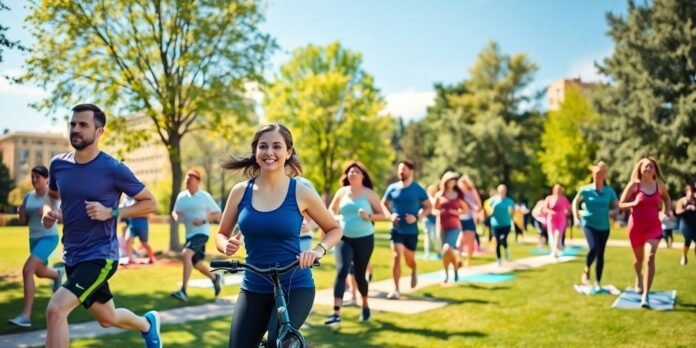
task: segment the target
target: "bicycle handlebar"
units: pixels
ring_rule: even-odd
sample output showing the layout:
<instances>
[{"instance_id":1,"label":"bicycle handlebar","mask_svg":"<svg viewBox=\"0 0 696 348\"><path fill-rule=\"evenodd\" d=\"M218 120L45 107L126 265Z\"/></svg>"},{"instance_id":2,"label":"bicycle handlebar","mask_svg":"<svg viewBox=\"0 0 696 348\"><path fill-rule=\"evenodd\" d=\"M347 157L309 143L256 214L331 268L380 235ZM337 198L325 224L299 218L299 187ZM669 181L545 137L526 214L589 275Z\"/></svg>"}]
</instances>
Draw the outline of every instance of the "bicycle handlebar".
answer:
<instances>
[{"instance_id":1,"label":"bicycle handlebar","mask_svg":"<svg viewBox=\"0 0 696 348\"><path fill-rule=\"evenodd\" d=\"M222 269L234 273L243 269L247 269L261 275L267 275L276 272L281 275L289 272L295 269L299 264L299 260L296 260L289 264L282 267L278 266L274 266L266 268L261 268L235 260L212 260L209 265L215 269ZM313 266L320 266L319 260L315 260Z\"/></svg>"}]
</instances>

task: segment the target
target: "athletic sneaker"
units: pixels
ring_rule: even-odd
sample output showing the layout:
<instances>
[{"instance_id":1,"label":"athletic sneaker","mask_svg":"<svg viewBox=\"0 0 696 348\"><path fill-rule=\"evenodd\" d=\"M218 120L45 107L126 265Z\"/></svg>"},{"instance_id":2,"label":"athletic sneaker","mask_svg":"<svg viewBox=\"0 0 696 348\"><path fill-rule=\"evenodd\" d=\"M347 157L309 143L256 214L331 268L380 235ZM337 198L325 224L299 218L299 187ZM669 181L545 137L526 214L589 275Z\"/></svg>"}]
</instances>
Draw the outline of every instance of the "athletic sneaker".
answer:
<instances>
[{"instance_id":1,"label":"athletic sneaker","mask_svg":"<svg viewBox=\"0 0 696 348\"><path fill-rule=\"evenodd\" d=\"M497 260L497 266L502 266L502 261L499 257Z\"/></svg>"},{"instance_id":2,"label":"athletic sneaker","mask_svg":"<svg viewBox=\"0 0 696 348\"><path fill-rule=\"evenodd\" d=\"M221 287L222 277L220 274L216 273L215 274L215 280L211 281L213 282L215 298L216 296L217 298L221 291Z\"/></svg>"},{"instance_id":3,"label":"athletic sneaker","mask_svg":"<svg viewBox=\"0 0 696 348\"><path fill-rule=\"evenodd\" d=\"M360 319L360 321L367 321L370 319L371 313L369 307L363 307Z\"/></svg>"},{"instance_id":4,"label":"athletic sneaker","mask_svg":"<svg viewBox=\"0 0 696 348\"><path fill-rule=\"evenodd\" d=\"M29 318L25 317L23 313L20 313L19 315L14 318L9 320L9 323L13 324L13 325L25 328L30 328L31 326L31 321Z\"/></svg>"},{"instance_id":5,"label":"athletic sneaker","mask_svg":"<svg viewBox=\"0 0 696 348\"><path fill-rule=\"evenodd\" d=\"M641 299L641 307L647 309L651 309L651 307L649 302L649 298L650 297L646 296Z\"/></svg>"},{"instance_id":6,"label":"athletic sneaker","mask_svg":"<svg viewBox=\"0 0 696 348\"><path fill-rule=\"evenodd\" d=\"M59 268L58 270L57 268L58 276L55 280L54 278L53 286L52 291L53 289L53 293L57 292L60 288L62 284L62 281L65 270L61 268Z\"/></svg>"},{"instance_id":7,"label":"athletic sneaker","mask_svg":"<svg viewBox=\"0 0 696 348\"><path fill-rule=\"evenodd\" d=\"M328 316L324 323L326 325L335 325L340 324L341 320L340 315L335 313L329 316Z\"/></svg>"},{"instance_id":8,"label":"athletic sneaker","mask_svg":"<svg viewBox=\"0 0 696 348\"><path fill-rule=\"evenodd\" d=\"M389 299L394 300L398 300L400 297L399 291L395 290L394 290L387 294L386 298Z\"/></svg>"},{"instance_id":9,"label":"athletic sneaker","mask_svg":"<svg viewBox=\"0 0 696 348\"><path fill-rule=\"evenodd\" d=\"M688 261L686 257L682 256L680 260L680 265L684 266L687 265Z\"/></svg>"},{"instance_id":10,"label":"athletic sneaker","mask_svg":"<svg viewBox=\"0 0 696 348\"><path fill-rule=\"evenodd\" d=\"M143 316L147 319L151 326L149 331L141 333L141 334L144 339L146 344L146 348L160 348L163 346L162 344L160 332L160 317L158 311L149 311Z\"/></svg>"},{"instance_id":11,"label":"athletic sneaker","mask_svg":"<svg viewBox=\"0 0 696 348\"><path fill-rule=\"evenodd\" d=\"M170 294L170 295L175 298L183 302L187 302L188 300L187 294L183 290L179 290L177 291Z\"/></svg>"}]
</instances>

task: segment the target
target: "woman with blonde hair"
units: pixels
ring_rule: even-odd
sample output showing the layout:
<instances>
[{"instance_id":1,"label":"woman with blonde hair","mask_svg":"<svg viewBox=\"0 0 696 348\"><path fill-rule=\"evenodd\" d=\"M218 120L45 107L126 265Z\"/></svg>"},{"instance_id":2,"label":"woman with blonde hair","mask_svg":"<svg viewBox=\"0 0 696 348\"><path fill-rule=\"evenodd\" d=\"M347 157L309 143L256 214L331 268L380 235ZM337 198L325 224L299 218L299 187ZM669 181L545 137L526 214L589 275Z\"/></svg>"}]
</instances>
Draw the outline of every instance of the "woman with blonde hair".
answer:
<instances>
[{"instance_id":1,"label":"woman with blonde hair","mask_svg":"<svg viewBox=\"0 0 696 348\"><path fill-rule=\"evenodd\" d=\"M454 282L458 281L458 272L457 268L460 263L459 256L456 250L456 245L457 239L461 230L461 223L458 217L469 209L463 199L463 195L457 184L458 175L453 172L446 172L441 179L440 189L436 194L434 201L434 208L439 214L439 218L441 230L442 250L442 258L445 271L445 284L449 279L448 269L450 264L454 266Z\"/></svg>"},{"instance_id":2,"label":"woman with blonde hair","mask_svg":"<svg viewBox=\"0 0 696 348\"><path fill-rule=\"evenodd\" d=\"M649 299L649 292L653 282L655 271L655 255L662 235L661 224L659 216L660 205L662 201L664 213L668 216L672 216L671 202L661 170L655 159L647 157L636 162L631 174L630 181L626 186L621 196L619 207L623 209L630 209L630 215L628 225L628 236L630 240L634 256L633 264L636 277L635 288L636 292L642 293L641 306L645 308L650 308ZM647 257L647 269L643 275L643 264L645 257L645 245L649 245L649 253Z\"/></svg>"},{"instance_id":3,"label":"woman with blonde hair","mask_svg":"<svg viewBox=\"0 0 696 348\"><path fill-rule=\"evenodd\" d=\"M547 223L547 228L550 247L552 251L551 254L556 258L560 257L563 248L562 241L567 225L567 217L570 211L570 203L566 196L563 193L563 187L559 184L555 184L552 190L552 194L547 197L546 200Z\"/></svg>"},{"instance_id":4,"label":"woman with blonde hair","mask_svg":"<svg viewBox=\"0 0 696 348\"><path fill-rule=\"evenodd\" d=\"M476 230L476 213L481 210L481 201L473 181L466 175L462 175L457 182L459 188L462 192L463 196L463 200L467 206L467 210L459 216L461 227L461 232L459 236L457 244L459 253L462 253L466 246L466 259L464 264L467 268L470 266L474 250L476 244L480 244Z\"/></svg>"},{"instance_id":5,"label":"woman with blonde hair","mask_svg":"<svg viewBox=\"0 0 696 348\"><path fill-rule=\"evenodd\" d=\"M594 292L601 290L601 282L604 264L604 254L610 231L610 212L618 210L618 200L615 190L610 186L606 185L607 165L602 160L595 165L591 166L592 182L580 188L572 203L572 208L574 219L582 228L589 247L584 270L580 280L584 284L589 284L591 267L596 259ZM579 209L580 204L582 209Z\"/></svg>"}]
</instances>

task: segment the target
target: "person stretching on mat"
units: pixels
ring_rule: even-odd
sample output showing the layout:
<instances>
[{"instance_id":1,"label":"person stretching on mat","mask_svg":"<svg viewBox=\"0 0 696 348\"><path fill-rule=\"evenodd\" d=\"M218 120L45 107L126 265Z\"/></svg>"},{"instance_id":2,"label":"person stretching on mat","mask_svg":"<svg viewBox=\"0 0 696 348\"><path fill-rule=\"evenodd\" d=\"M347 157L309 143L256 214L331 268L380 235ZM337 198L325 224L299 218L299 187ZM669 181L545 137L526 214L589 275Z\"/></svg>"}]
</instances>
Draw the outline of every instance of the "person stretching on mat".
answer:
<instances>
[{"instance_id":1,"label":"person stretching on mat","mask_svg":"<svg viewBox=\"0 0 696 348\"><path fill-rule=\"evenodd\" d=\"M594 291L601 290L601 282L604 264L604 254L610 231L610 211L618 210L618 199L616 193L611 186L606 185L607 164L601 161L591 167L592 175L592 183L581 187L573 200L572 207L573 214L577 225L581 226L589 247L584 270L581 277L582 284L586 285L590 283L590 272L592 264L596 259Z\"/></svg>"},{"instance_id":2,"label":"person stretching on mat","mask_svg":"<svg viewBox=\"0 0 696 348\"><path fill-rule=\"evenodd\" d=\"M630 215L628 225L628 236L630 240L634 256L633 263L636 277L635 288L636 292L642 293L641 306L645 308L650 308L649 301L649 292L652 285L655 273L655 256L662 234L659 216L660 202L664 203L663 209L667 215L671 216L672 212L670 199L660 167L653 158L643 158L634 165L630 181L626 186L621 196L619 207L623 209L630 209ZM649 253L647 257L647 266L646 275L642 272L646 243L649 247Z\"/></svg>"}]
</instances>

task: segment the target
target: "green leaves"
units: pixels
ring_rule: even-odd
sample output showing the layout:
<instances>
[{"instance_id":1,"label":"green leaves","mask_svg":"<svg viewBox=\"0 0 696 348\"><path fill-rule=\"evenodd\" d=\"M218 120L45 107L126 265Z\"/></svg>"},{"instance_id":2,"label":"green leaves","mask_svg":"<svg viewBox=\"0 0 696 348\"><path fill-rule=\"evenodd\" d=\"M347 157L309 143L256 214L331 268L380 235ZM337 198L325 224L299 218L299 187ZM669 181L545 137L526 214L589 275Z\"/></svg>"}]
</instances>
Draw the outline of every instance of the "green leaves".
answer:
<instances>
[{"instance_id":1,"label":"green leaves","mask_svg":"<svg viewBox=\"0 0 696 348\"><path fill-rule=\"evenodd\" d=\"M614 53L599 66L600 72L608 77L611 83L601 88L594 101L597 110L604 118L591 136L599 145L598 158L608 159L611 179L623 183L627 180L633 164L643 156L654 156L662 166L671 189L679 191L684 181L693 181L696 170L696 143L691 141L696 133L696 3L689 0L656 0L646 4L636 5L633 1L629 1L629 11L625 18L608 13L609 33L615 43Z\"/></svg>"},{"instance_id":2,"label":"green leaves","mask_svg":"<svg viewBox=\"0 0 696 348\"><path fill-rule=\"evenodd\" d=\"M331 195L338 186L338 180L341 174L343 161L358 160L364 163L376 179L390 168L394 155L389 143L393 128L392 118L388 115L379 115L384 106L383 98L375 86L373 77L362 68L362 58L360 54L347 49L336 42L325 46L309 45L294 51L292 59L281 67L279 76L271 85L264 100L267 120L281 122L291 129L295 138L295 146L305 171L304 175L310 179L321 193Z\"/></svg>"}]
</instances>

